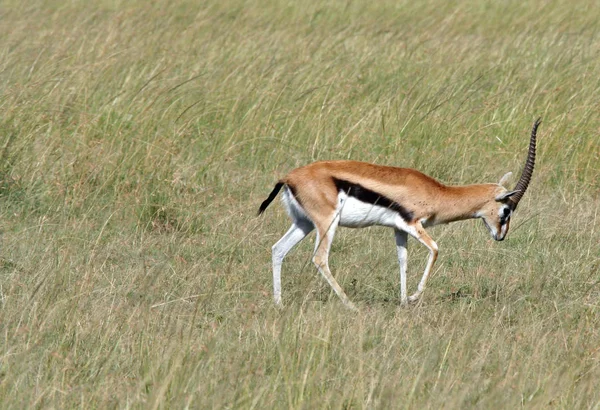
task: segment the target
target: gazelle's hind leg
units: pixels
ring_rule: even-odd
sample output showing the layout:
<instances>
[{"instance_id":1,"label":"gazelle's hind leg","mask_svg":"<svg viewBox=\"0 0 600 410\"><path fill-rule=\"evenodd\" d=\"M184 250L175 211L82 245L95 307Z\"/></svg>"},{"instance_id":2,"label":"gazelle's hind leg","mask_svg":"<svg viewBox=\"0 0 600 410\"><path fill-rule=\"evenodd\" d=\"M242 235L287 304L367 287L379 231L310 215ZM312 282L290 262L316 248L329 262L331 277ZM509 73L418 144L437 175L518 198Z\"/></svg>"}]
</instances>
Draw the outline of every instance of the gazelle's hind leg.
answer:
<instances>
[{"instance_id":1,"label":"gazelle's hind leg","mask_svg":"<svg viewBox=\"0 0 600 410\"><path fill-rule=\"evenodd\" d=\"M281 295L281 268L284 258L294 246L298 244L303 239L314 229L314 225L309 220L295 220L290 228L287 232L272 248L273 279L274 301L276 305L281 306L282 302Z\"/></svg>"},{"instance_id":2,"label":"gazelle's hind leg","mask_svg":"<svg viewBox=\"0 0 600 410\"><path fill-rule=\"evenodd\" d=\"M342 301L346 307L352 310L358 310L355 306L349 299L341 287L331 273L328 263L329 252L336 228L339 223L339 213L336 213L332 221L320 221L317 225L317 235L315 249L315 253L313 259L314 263L321 274L326 280L337 295Z\"/></svg>"}]
</instances>

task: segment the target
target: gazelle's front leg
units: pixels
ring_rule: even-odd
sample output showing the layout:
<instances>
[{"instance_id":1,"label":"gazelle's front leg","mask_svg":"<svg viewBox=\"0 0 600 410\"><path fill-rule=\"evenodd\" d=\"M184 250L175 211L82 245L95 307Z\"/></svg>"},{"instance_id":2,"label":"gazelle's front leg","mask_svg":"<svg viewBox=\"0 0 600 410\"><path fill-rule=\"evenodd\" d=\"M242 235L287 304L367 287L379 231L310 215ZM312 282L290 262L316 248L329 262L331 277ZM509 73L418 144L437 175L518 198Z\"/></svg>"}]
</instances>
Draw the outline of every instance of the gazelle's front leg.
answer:
<instances>
[{"instance_id":1,"label":"gazelle's front leg","mask_svg":"<svg viewBox=\"0 0 600 410\"><path fill-rule=\"evenodd\" d=\"M408 236L407 232L395 228L395 237L399 263L400 267L400 300L402 305L406 305L408 301L407 294L407 281L406 277L407 265L407 242Z\"/></svg>"},{"instance_id":2,"label":"gazelle's front leg","mask_svg":"<svg viewBox=\"0 0 600 410\"><path fill-rule=\"evenodd\" d=\"M417 292L410 296L409 301L413 302L417 301L419 297L424 290L425 289L427 280L431 272L438 255L438 247L434 240L428 235L421 224L422 223L415 223L409 233L413 236L420 242L428 248L430 252L427 264L423 275L418 285Z\"/></svg>"}]
</instances>

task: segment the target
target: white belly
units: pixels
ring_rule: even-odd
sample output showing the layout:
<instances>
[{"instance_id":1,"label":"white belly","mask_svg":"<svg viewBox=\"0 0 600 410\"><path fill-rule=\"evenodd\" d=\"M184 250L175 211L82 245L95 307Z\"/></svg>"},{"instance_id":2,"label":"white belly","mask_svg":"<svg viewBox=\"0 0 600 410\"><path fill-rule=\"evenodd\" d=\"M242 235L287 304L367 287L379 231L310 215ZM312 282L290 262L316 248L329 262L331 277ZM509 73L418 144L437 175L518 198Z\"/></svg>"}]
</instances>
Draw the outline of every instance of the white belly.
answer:
<instances>
[{"instance_id":1,"label":"white belly","mask_svg":"<svg viewBox=\"0 0 600 410\"><path fill-rule=\"evenodd\" d=\"M387 208L360 201L353 197L348 197L344 192L340 192L338 196L338 208L337 210L340 214L339 226L358 228L374 225L380 225L394 227L397 221L398 213Z\"/></svg>"}]
</instances>

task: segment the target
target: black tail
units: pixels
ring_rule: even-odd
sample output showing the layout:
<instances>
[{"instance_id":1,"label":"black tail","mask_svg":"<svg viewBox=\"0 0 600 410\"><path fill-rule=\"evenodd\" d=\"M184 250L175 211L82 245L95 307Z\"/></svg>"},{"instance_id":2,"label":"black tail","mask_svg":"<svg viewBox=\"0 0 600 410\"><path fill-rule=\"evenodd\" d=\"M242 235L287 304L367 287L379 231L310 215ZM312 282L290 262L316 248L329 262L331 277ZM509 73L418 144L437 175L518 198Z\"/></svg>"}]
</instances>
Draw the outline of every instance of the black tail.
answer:
<instances>
[{"instance_id":1,"label":"black tail","mask_svg":"<svg viewBox=\"0 0 600 410\"><path fill-rule=\"evenodd\" d=\"M274 188L265 201L263 201L259 208L258 215L262 214L265 210L275 198L284 184L283 182L279 181L275 186Z\"/></svg>"}]
</instances>

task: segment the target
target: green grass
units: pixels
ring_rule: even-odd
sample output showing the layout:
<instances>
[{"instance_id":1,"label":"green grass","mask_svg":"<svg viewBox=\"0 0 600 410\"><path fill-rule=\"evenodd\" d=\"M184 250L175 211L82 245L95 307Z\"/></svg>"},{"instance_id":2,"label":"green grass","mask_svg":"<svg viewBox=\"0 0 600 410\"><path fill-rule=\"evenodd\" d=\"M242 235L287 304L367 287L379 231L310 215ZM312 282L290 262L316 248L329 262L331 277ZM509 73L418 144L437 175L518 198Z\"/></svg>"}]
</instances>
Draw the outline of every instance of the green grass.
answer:
<instances>
[{"instance_id":1,"label":"green grass","mask_svg":"<svg viewBox=\"0 0 600 410\"><path fill-rule=\"evenodd\" d=\"M455 1L302 2L235 0L200 2L45 2L4 1L0 15L0 408L442 408L598 408L600 404L600 119L600 9L593 1ZM531 123L542 115L536 174L513 220L507 241L494 243L480 222L471 221L430 229L440 248L440 258L421 303L404 309L398 305L399 278L392 231L381 228L339 230L332 251L332 271L361 312L350 314L319 279L311 263L312 240L304 241L286 260L283 272L284 310L278 311L271 303L271 248L290 224L278 203L259 219L255 212L280 175L316 159L355 159L419 169L449 184L495 182L507 171L518 173L523 165ZM409 290L414 288L427 260L425 249L409 241Z\"/></svg>"}]
</instances>

